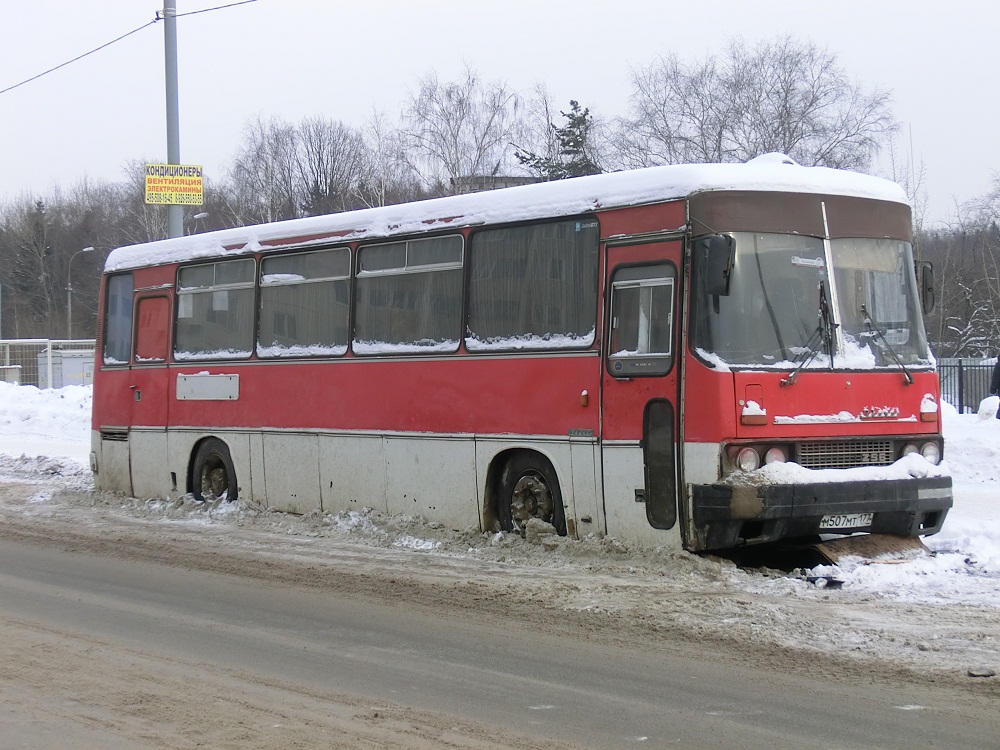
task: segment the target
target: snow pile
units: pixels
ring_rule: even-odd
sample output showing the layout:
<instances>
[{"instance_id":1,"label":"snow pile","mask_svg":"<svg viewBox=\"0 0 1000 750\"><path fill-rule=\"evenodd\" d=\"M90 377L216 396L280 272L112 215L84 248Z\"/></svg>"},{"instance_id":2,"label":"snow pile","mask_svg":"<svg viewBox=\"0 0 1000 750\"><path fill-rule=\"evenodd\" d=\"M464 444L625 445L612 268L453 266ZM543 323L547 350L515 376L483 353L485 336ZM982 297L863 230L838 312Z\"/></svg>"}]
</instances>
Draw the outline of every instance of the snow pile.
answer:
<instances>
[{"instance_id":1,"label":"snow pile","mask_svg":"<svg viewBox=\"0 0 1000 750\"><path fill-rule=\"evenodd\" d=\"M961 415L949 404L942 402L941 407L944 420L945 458L942 468L952 475L954 487L954 505L940 533L922 539L934 555L899 564L892 561L872 564L859 559L843 559L838 566L822 566L808 572L817 576L832 576L843 583L844 590L864 592L897 600L934 604L962 603L1000 607L1000 419L982 419L976 414Z\"/></svg>"},{"instance_id":2,"label":"snow pile","mask_svg":"<svg viewBox=\"0 0 1000 750\"><path fill-rule=\"evenodd\" d=\"M69 386L59 389L40 390L36 387L0 382L0 455L28 458L54 456L75 460L84 466L88 465L91 420L92 386Z\"/></svg>"}]
</instances>

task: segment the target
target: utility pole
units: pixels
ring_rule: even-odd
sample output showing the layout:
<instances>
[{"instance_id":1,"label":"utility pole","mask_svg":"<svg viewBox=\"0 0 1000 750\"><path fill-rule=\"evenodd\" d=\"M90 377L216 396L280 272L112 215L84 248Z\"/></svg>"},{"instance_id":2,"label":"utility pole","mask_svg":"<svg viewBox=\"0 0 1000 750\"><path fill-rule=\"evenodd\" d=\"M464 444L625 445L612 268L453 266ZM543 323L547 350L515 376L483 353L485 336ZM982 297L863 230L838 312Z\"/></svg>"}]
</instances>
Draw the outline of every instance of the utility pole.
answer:
<instances>
[{"instance_id":1,"label":"utility pole","mask_svg":"<svg viewBox=\"0 0 1000 750\"><path fill-rule=\"evenodd\" d=\"M178 92L176 13L176 0L164 0L163 14L164 26L167 138L167 163L173 165L180 164ZM168 229L168 237L183 237L183 205L169 205L167 209Z\"/></svg>"}]
</instances>

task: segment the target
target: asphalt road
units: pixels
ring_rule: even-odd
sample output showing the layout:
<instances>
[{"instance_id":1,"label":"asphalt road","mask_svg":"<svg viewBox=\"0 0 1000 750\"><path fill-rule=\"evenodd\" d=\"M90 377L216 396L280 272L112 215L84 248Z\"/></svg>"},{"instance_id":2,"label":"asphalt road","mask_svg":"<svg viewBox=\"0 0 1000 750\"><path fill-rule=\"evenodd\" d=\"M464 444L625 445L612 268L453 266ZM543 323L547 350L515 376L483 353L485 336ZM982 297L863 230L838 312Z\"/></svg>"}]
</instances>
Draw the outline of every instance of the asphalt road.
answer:
<instances>
[{"instance_id":1,"label":"asphalt road","mask_svg":"<svg viewBox=\"0 0 1000 750\"><path fill-rule=\"evenodd\" d=\"M0 549L0 748L235 747L544 747L622 748L627 746L709 748L1000 748L1000 705L947 685L905 683L897 679L849 680L830 674L787 674L699 645L610 641L571 624L526 621L521 615L480 617L442 605L422 606L387 585L385 594L354 595L235 574L199 571L191 562L168 564L64 545L3 538Z\"/></svg>"}]
</instances>

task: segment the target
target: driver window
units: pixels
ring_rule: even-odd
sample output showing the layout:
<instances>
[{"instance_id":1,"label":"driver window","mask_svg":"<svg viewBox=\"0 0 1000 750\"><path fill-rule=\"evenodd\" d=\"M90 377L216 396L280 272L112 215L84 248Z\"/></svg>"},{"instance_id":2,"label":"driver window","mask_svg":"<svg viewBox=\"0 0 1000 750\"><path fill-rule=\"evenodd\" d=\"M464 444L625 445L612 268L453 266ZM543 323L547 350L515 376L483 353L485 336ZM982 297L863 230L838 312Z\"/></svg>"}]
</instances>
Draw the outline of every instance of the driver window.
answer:
<instances>
[{"instance_id":1,"label":"driver window","mask_svg":"<svg viewBox=\"0 0 1000 750\"><path fill-rule=\"evenodd\" d=\"M616 270L612 279L611 302L611 316L609 329L608 368L615 377L657 376L664 375L671 369L673 354L673 315L676 272L672 264L660 263L655 265L623 267Z\"/></svg>"}]
</instances>

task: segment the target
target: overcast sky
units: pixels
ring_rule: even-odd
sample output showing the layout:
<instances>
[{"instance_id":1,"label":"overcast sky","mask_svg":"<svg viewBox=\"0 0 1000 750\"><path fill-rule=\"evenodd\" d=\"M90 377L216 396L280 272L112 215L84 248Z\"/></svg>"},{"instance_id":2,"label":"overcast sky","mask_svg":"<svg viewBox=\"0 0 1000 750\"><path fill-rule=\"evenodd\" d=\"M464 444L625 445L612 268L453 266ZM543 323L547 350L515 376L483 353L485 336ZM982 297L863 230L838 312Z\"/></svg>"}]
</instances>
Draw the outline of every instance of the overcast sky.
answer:
<instances>
[{"instance_id":1,"label":"overcast sky","mask_svg":"<svg viewBox=\"0 0 1000 750\"><path fill-rule=\"evenodd\" d=\"M723 49L736 36L751 44L788 34L827 48L860 84L892 91L894 114L903 126L901 144L926 170L929 219L939 223L955 218L955 204L987 194L1000 170L1000 138L994 137L1000 106L993 60L1000 24L998 0L959 0L944 4L927 0L689 0L260 0L178 19L181 162L204 165L209 178L223 176L249 119L277 115L293 123L308 115L322 115L360 126L376 108L395 118L419 75L435 70L441 80L453 80L469 65L485 80L501 80L526 93L537 82L544 82L560 108L572 98L607 119L627 112L631 71L670 51L691 62ZM0 96L0 201L26 192L43 196L57 186L67 190L84 178L120 180L127 160L166 161L162 22L57 71ZM0 90L104 44L152 20L163 2L155 0L0 0ZM234 0L176 0L179 14L227 4Z\"/></svg>"}]
</instances>

